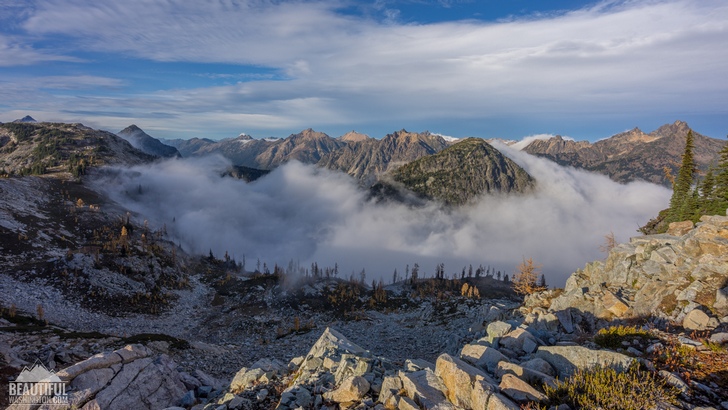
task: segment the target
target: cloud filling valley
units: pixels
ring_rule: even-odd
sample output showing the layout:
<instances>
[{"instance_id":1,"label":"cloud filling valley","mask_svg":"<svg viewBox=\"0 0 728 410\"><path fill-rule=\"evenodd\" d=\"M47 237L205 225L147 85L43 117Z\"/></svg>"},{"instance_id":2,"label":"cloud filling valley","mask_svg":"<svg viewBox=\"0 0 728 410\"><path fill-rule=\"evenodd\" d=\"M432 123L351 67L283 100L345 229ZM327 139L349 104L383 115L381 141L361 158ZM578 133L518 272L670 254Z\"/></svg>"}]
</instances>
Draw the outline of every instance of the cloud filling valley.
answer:
<instances>
[{"instance_id":1,"label":"cloud filling valley","mask_svg":"<svg viewBox=\"0 0 728 410\"><path fill-rule=\"evenodd\" d=\"M444 262L447 275L459 273L465 265L489 266L511 276L521 259L531 257L541 265L550 285L563 286L567 277L588 262L606 257L599 249L611 231L621 243L638 234L635 230L668 205L670 191L662 187L644 182L618 184L604 176L561 166L499 144L498 149L514 160L538 180L535 192L521 195L487 195L471 205L449 210L433 204L417 208L398 203L372 202L354 180L345 174L295 162L285 164L252 184L220 175L230 164L221 157L171 160L112 172L96 183L113 199L158 227L165 223L173 240L189 252L205 254L211 249L218 258L227 252L240 261L245 256L247 270L253 269L258 258L272 268L275 263L286 266L291 259L309 267L314 260L322 267L338 264L343 278L366 269L367 280L379 278L389 281L395 268L402 275L407 265L419 264L422 272L432 277L436 264Z\"/></svg>"}]
</instances>

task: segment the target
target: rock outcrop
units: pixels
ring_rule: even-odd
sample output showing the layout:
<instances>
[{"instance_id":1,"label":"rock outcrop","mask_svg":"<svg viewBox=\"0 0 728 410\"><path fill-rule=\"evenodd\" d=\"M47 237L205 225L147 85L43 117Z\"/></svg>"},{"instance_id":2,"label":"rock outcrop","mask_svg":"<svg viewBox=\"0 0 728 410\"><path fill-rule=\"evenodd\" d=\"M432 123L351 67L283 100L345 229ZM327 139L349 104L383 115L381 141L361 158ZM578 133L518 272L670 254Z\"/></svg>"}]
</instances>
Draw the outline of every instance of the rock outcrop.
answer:
<instances>
[{"instance_id":1,"label":"rock outcrop","mask_svg":"<svg viewBox=\"0 0 728 410\"><path fill-rule=\"evenodd\" d=\"M99 354L59 371L56 375L67 384L68 403L71 407L84 410L107 409L159 409L179 404L187 390L175 363L166 355L155 356L149 348L139 345L129 345L114 352ZM28 408L23 405L10 405L10 409Z\"/></svg>"},{"instance_id":2,"label":"rock outcrop","mask_svg":"<svg viewBox=\"0 0 728 410\"><path fill-rule=\"evenodd\" d=\"M698 224L692 229L686 230L684 224L674 224L667 234L641 236L632 238L629 243L619 245L611 250L606 260L593 262L575 273L568 279L563 294L551 300L549 311L562 312L558 319L564 324L573 320L575 316L592 315L595 320L604 319L643 317L658 315L684 324L686 328L697 330L717 326L720 320L728 315L728 304L725 299L728 294L728 216L703 216ZM568 323L565 328L572 330L573 326Z\"/></svg>"}]
</instances>

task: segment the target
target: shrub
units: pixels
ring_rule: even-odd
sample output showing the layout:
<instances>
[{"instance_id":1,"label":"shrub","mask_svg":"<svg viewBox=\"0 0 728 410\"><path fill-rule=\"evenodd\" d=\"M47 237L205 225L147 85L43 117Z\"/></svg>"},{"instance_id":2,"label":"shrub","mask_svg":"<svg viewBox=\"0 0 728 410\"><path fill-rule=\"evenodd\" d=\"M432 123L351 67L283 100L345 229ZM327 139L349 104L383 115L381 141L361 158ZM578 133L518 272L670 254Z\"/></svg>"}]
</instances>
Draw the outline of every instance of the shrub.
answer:
<instances>
[{"instance_id":1,"label":"shrub","mask_svg":"<svg viewBox=\"0 0 728 410\"><path fill-rule=\"evenodd\" d=\"M646 331L633 326L624 326L620 325L618 326L612 326L608 328L602 329L594 336L594 342L603 348L616 349L622 346L622 342L626 340L639 339L651 339L650 333Z\"/></svg>"},{"instance_id":2,"label":"shrub","mask_svg":"<svg viewBox=\"0 0 728 410\"><path fill-rule=\"evenodd\" d=\"M678 390L669 386L652 372L639 370L639 364L634 364L624 372L620 372L613 368L598 367L588 370L579 370L571 377L563 381L558 381L555 387L544 386L545 392L550 401L549 405L567 404L573 409L611 409L632 410L655 409L662 403L677 403Z\"/></svg>"}]
</instances>

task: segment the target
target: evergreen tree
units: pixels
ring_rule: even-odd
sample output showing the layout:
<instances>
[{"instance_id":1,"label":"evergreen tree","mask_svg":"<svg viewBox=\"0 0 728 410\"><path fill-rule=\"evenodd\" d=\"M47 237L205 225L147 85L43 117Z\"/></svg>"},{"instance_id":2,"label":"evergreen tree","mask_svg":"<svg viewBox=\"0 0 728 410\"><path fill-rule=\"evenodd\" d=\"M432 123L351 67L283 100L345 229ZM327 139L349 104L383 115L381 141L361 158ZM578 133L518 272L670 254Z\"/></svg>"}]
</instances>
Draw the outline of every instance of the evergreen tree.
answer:
<instances>
[{"instance_id":1,"label":"evergreen tree","mask_svg":"<svg viewBox=\"0 0 728 410\"><path fill-rule=\"evenodd\" d=\"M667 223L691 219L695 213L697 204L693 204L693 194L691 190L696 171L696 165L693 153L694 147L694 136L690 130L686 137L686 144L680 169L673 185L673 192L667 217Z\"/></svg>"},{"instance_id":2,"label":"evergreen tree","mask_svg":"<svg viewBox=\"0 0 728 410\"><path fill-rule=\"evenodd\" d=\"M719 205L716 207L722 208L722 212L725 212L725 210L728 205L728 144L723 146L720 152L720 158L717 167L715 177L715 185L714 196Z\"/></svg>"}]
</instances>

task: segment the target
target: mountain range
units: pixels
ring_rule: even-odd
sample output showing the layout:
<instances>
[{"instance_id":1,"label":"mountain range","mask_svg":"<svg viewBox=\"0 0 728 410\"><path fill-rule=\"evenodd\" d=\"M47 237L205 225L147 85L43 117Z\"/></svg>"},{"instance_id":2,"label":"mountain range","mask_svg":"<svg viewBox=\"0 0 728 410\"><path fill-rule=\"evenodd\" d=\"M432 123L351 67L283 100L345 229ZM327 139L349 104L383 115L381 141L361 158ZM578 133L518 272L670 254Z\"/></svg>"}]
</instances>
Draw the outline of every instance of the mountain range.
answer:
<instances>
[{"instance_id":1,"label":"mountain range","mask_svg":"<svg viewBox=\"0 0 728 410\"><path fill-rule=\"evenodd\" d=\"M0 124L0 165L6 171L24 174L71 169L82 160L84 166L111 163L141 163L155 158L192 157L218 154L230 160L235 167L226 174L252 181L286 162L296 161L346 173L354 178L364 188L374 187L375 195L402 197L395 191L404 189L423 198L437 199L449 204L463 204L475 196L490 192L523 192L535 183L532 177L482 139L450 140L429 132L411 132L403 129L377 139L352 131L336 139L310 128L286 138L255 139L245 133L235 138L217 141L196 138L189 140L156 140L134 124L115 134L94 130L79 124L35 123L23 118L23 122ZM522 151L569 166L603 174L620 183L642 180L671 187L670 176L677 173L684 147L685 135L691 130L686 122L677 121L662 126L648 134L636 128L593 143L569 139L559 136L530 142ZM717 160L717 155L725 142L694 132L695 138L695 158L699 170L704 171Z\"/></svg>"},{"instance_id":2,"label":"mountain range","mask_svg":"<svg viewBox=\"0 0 728 410\"><path fill-rule=\"evenodd\" d=\"M636 128L593 143L571 140L558 136L545 140L535 140L523 149L527 153L550 159L562 165L571 166L603 174L620 183L642 180L670 187L672 183L666 173L667 169L671 175L677 175L685 145L685 137L691 129L686 122L676 121L671 124L666 124L647 134ZM708 137L693 131L695 139L694 157L699 170L705 172L717 159L717 154L726 142Z\"/></svg>"}]
</instances>

